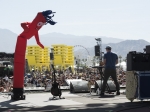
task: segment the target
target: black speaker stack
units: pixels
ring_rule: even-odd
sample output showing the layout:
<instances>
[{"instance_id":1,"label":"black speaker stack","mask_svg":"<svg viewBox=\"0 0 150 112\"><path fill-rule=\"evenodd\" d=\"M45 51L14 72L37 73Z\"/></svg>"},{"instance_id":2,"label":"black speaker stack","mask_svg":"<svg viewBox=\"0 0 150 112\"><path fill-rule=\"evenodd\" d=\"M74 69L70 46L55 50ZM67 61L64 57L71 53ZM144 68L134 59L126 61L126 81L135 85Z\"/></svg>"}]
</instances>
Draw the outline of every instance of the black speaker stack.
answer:
<instances>
[{"instance_id":1,"label":"black speaker stack","mask_svg":"<svg viewBox=\"0 0 150 112\"><path fill-rule=\"evenodd\" d=\"M100 56L100 47L101 46L97 45L95 47L95 56Z\"/></svg>"},{"instance_id":2,"label":"black speaker stack","mask_svg":"<svg viewBox=\"0 0 150 112\"><path fill-rule=\"evenodd\" d=\"M54 60L54 54L52 53L50 53L50 60Z\"/></svg>"},{"instance_id":3,"label":"black speaker stack","mask_svg":"<svg viewBox=\"0 0 150 112\"><path fill-rule=\"evenodd\" d=\"M150 71L150 45L147 45L149 46L145 46L147 47L145 48L143 53L141 52L132 51L127 54L127 71Z\"/></svg>"},{"instance_id":4,"label":"black speaker stack","mask_svg":"<svg viewBox=\"0 0 150 112\"><path fill-rule=\"evenodd\" d=\"M127 71L150 71L150 54L139 53L135 51L131 52L130 51L127 55Z\"/></svg>"}]
</instances>

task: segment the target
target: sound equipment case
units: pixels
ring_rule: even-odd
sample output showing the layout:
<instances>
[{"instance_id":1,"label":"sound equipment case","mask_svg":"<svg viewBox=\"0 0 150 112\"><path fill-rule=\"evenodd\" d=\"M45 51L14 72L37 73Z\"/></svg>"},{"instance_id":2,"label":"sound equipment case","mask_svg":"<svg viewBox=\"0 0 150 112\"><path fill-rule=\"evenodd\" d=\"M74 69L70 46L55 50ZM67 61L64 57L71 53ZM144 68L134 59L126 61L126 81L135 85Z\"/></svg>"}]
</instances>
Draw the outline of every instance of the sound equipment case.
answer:
<instances>
[{"instance_id":1,"label":"sound equipment case","mask_svg":"<svg viewBox=\"0 0 150 112\"><path fill-rule=\"evenodd\" d=\"M127 71L127 73L126 80L127 78L126 87L126 94L127 100L128 98L131 102L135 99L141 100L141 101L145 99L150 99L150 88L149 90L150 86L150 71L147 71L143 72L145 71L140 72L142 71L135 72L131 71Z\"/></svg>"},{"instance_id":2,"label":"sound equipment case","mask_svg":"<svg viewBox=\"0 0 150 112\"><path fill-rule=\"evenodd\" d=\"M150 99L150 72L138 72L138 92L137 90L138 93L137 98L141 100L146 99Z\"/></svg>"}]
</instances>

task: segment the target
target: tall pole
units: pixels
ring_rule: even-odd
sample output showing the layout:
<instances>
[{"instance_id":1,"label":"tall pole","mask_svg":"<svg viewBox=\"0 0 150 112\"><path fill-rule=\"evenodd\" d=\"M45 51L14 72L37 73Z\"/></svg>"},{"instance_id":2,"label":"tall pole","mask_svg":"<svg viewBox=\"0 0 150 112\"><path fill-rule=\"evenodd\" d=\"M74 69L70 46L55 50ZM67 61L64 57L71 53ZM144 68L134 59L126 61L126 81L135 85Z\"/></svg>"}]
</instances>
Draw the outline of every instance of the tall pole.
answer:
<instances>
[{"instance_id":1,"label":"tall pole","mask_svg":"<svg viewBox=\"0 0 150 112\"><path fill-rule=\"evenodd\" d=\"M51 48L50 59L50 69L52 69L51 65L55 64L54 63L54 50L55 49ZM54 78L52 73L52 81L53 83L53 78ZM54 72L54 71L53 70L53 72Z\"/></svg>"},{"instance_id":2,"label":"tall pole","mask_svg":"<svg viewBox=\"0 0 150 112\"><path fill-rule=\"evenodd\" d=\"M102 58L102 42L101 38L97 38L95 39L97 42L98 47L99 45L99 66L101 66ZM101 76L101 87L100 91L102 88L102 76L103 78L102 73L102 68L99 68L99 72Z\"/></svg>"},{"instance_id":3,"label":"tall pole","mask_svg":"<svg viewBox=\"0 0 150 112\"><path fill-rule=\"evenodd\" d=\"M95 39L97 42L98 47L99 45L99 63L100 61L99 65L102 61L102 42L101 38L97 38Z\"/></svg>"},{"instance_id":4,"label":"tall pole","mask_svg":"<svg viewBox=\"0 0 150 112\"><path fill-rule=\"evenodd\" d=\"M77 69L78 69L77 72L79 75L79 71L80 61L79 56L78 54L78 58L77 65L78 66Z\"/></svg>"}]
</instances>

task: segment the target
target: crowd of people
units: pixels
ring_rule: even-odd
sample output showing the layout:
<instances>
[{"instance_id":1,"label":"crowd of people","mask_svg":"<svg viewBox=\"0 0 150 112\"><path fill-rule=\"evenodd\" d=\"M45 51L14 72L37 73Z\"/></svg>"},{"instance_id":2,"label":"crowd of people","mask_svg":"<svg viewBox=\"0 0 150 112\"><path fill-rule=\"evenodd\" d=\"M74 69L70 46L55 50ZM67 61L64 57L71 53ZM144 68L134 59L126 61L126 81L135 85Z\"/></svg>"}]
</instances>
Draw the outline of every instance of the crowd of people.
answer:
<instances>
[{"instance_id":1,"label":"crowd of people","mask_svg":"<svg viewBox=\"0 0 150 112\"><path fill-rule=\"evenodd\" d=\"M63 71L57 70L56 73L56 80L59 84L61 86L65 86L66 84L66 79L80 79L88 81L92 85L94 85L96 80L100 80L101 79L101 75L96 68L89 68L85 70L84 71L84 72L77 73L80 71L75 71L77 72L73 73L68 70ZM53 74L53 72L40 72L37 70L32 70L32 72L28 73L25 74L24 79L24 86L27 87L44 87L46 91L46 88L51 88L52 84ZM13 75L12 77L8 77L6 74L5 77L1 77L0 80L0 92L8 92L12 90L13 82ZM126 84L126 78L125 71L124 71L121 69L117 69L117 77L118 81L121 86L125 86ZM111 76L109 80L113 80L111 78Z\"/></svg>"},{"instance_id":2,"label":"crowd of people","mask_svg":"<svg viewBox=\"0 0 150 112\"><path fill-rule=\"evenodd\" d=\"M121 70L118 72L117 78L118 82L121 86L126 86L126 76L125 71Z\"/></svg>"},{"instance_id":3,"label":"crowd of people","mask_svg":"<svg viewBox=\"0 0 150 112\"><path fill-rule=\"evenodd\" d=\"M9 77L6 75L5 77L1 77L0 80L0 92L8 92L12 90L13 84L13 77Z\"/></svg>"}]
</instances>

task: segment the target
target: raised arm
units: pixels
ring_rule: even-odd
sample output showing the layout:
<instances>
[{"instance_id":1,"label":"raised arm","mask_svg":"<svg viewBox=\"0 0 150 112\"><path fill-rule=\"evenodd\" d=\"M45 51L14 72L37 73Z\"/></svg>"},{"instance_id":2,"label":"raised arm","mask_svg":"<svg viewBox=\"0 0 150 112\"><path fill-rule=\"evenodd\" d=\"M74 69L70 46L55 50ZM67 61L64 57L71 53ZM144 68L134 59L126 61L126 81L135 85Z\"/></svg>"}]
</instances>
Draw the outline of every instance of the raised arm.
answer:
<instances>
[{"instance_id":1,"label":"raised arm","mask_svg":"<svg viewBox=\"0 0 150 112\"><path fill-rule=\"evenodd\" d=\"M44 47L40 42L38 32L38 30L35 34L35 38L38 45L42 48L44 48Z\"/></svg>"},{"instance_id":2,"label":"raised arm","mask_svg":"<svg viewBox=\"0 0 150 112\"><path fill-rule=\"evenodd\" d=\"M29 25L32 23L28 22L23 22L25 23L21 23L21 26L24 30L28 30L29 29Z\"/></svg>"}]
</instances>

